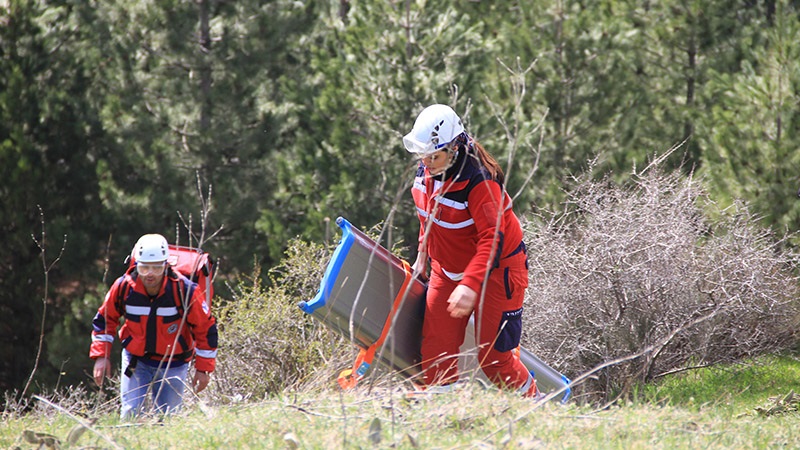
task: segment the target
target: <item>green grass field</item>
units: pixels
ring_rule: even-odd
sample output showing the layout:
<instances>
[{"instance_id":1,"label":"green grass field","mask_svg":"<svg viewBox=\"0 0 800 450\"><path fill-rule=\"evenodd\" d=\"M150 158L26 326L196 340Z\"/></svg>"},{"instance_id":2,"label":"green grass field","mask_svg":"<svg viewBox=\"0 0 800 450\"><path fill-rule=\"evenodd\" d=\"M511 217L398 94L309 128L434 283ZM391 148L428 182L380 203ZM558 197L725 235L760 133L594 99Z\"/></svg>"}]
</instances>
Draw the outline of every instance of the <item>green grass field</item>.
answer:
<instances>
[{"instance_id":1,"label":"green grass field","mask_svg":"<svg viewBox=\"0 0 800 450\"><path fill-rule=\"evenodd\" d=\"M219 407L191 403L183 414L160 421L153 419L124 424L115 417L103 417L77 437L69 431L80 428L74 418L53 406L51 413L4 419L0 432L0 448L46 448L47 439L58 439L61 448L106 448L147 449L159 448L246 449L277 448L327 449L332 448L398 448L402 449L497 448L522 449L547 448L634 449L714 448L729 449L800 448L798 400L786 394L800 391L800 360L796 357L769 357L747 364L694 370L678 374L639 389L635 399L600 410L575 404L561 405L555 402L539 405L509 393L470 384L452 393L408 399L403 389L383 387L369 391L365 386L348 393L333 388L325 392L292 393L259 402Z\"/></svg>"}]
</instances>

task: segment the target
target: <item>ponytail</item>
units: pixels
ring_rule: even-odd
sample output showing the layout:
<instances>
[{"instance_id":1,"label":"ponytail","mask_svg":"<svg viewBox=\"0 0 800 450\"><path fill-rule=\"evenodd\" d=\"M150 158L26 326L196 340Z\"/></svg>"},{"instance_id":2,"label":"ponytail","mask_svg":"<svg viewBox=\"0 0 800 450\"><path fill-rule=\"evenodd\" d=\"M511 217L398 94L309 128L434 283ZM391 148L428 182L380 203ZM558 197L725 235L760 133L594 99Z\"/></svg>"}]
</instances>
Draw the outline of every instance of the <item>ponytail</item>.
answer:
<instances>
[{"instance_id":1,"label":"ponytail","mask_svg":"<svg viewBox=\"0 0 800 450\"><path fill-rule=\"evenodd\" d=\"M504 173L498 162L490 155L480 143L472 139L469 147L472 148L474 153L477 157L484 168L488 171L492 179L497 181L502 185L505 180Z\"/></svg>"},{"instance_id":2,"label":"ponytail","mask_svg":"<svg viewBox=\"0 0 800 450\"><path fill-rule=\"evenodd\" d=\"M481 144L469 136L464 132L455 138L452 144L455 149L460 150L464 150L466 155L477 158L480 164L489 172L491 179L497 181L503 186L505 179L504 172L494 157L489 154Z\"/></svg>"}]
</instances>

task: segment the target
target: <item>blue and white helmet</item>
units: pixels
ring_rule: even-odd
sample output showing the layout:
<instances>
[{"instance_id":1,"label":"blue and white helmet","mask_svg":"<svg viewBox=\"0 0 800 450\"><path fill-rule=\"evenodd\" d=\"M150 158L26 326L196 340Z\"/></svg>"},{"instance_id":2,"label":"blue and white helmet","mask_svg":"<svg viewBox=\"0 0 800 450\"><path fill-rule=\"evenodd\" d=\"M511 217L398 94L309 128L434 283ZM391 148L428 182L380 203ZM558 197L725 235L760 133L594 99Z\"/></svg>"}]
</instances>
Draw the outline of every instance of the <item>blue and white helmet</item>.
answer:
<instances>
[{"instance_id":1,"label":"blue and white helmet","mask_svg":"<svg viewBox=\"0 0 800 450\"><path fill-rule=\"evenodd\" d=\"M419 114L410 133L403 137L403 143L408 152L424 156L441 150L465 131L461 120L451 107L441 104L435 104L427 107Z\"/></svg>"}]
</instances>

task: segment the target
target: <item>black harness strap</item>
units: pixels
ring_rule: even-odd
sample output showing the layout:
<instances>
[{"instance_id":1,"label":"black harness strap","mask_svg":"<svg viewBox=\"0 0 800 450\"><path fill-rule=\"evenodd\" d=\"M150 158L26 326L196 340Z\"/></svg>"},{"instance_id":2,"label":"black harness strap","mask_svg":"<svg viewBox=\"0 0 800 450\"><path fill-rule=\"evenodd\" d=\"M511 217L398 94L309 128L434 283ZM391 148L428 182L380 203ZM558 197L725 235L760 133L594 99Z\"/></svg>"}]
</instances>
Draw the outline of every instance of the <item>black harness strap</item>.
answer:
<instances>
[{"instance_id":1,"label":"black harness strap","mask_svg":"<svg viewBox=\"0 0 800 450\"><path fill-rule=\"evenodd\" d=\"M157 314L159 306L155 296L150 296L150 308L145 336L145 354L154 354L156 351L156 343L158 331L158 316Z\"/></svg>"},{"instance_id":2,"label":"black harness strap","mask_svg":"<svg viewBox=\"0 0 800 450\"><path fill-rule=\"evenodd\" d=\"M136 367L138 363L138 357L132 355L129 363L124 372L127 377L130 378L133 376Z\"/></svg>"},{"instance_id":3,"label":"black harness strap","mask_svg":"<svg viewBox=\"0 0 800 450\"><path fill-rule=\"evenodd\" d=\"M156 343L158 332L158 317L157 313L159 302L155 301L155 296L150 296L151 303L148 318L145 340L145 354L141 357L132 355L129 363L124 372L129 378L133 376L137 365L140 358L152 359L157 358L162 360L165 359L165 355L161 355L156 352ZM182 293L184 293L183 284L179 279L173 279L173 277L177 278L170 267L166 275L168 279L167 281L173 294L173 298L181 316L183 316L185 309L185 302ZM126 281L124 290L120 295L118 306L118 310L124 308L125 300L131 289L130 285ZM172 356L171 360L176 361L183 361L195 354L193 350L188 350ZM194 292L193 287L190 286L188 294L189 298ZM184 339L180 338L181 344L185 349L187 345ZM135 281L136 272L130 274Z\"/></svg>"}]
</instances>

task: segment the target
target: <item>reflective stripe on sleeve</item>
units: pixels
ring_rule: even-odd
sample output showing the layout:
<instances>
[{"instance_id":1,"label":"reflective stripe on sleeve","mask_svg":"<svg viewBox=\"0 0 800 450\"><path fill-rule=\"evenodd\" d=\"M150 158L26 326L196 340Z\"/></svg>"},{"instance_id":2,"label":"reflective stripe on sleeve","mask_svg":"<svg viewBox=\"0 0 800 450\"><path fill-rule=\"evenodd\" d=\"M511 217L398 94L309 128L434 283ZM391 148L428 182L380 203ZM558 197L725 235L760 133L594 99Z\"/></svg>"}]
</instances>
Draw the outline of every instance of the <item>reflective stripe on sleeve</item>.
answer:
<instances>
[{"instance_id":1,"label":"reflective stripe on sleeve","mask_svg":"<svg viewBox=\"0 0 800 450\"><path fill-rule=\"evenodd\" d=\"M216 358L217 354L217 350L206 350L196 349L196 355L200 357L211 359Z\"/></svg>"}]
</instances>

